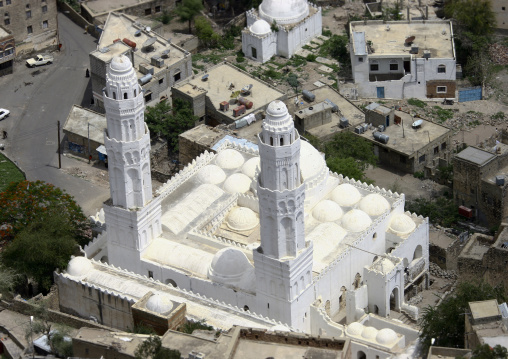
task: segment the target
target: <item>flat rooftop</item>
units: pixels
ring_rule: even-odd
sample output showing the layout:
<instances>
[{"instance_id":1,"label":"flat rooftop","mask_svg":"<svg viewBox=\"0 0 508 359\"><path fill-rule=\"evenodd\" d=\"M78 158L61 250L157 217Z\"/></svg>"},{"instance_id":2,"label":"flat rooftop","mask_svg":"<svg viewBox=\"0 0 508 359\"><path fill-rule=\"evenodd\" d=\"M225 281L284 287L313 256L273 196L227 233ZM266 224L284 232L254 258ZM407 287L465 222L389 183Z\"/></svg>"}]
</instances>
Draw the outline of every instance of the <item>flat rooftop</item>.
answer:
<instances>
[{"instance_id":1,"label":"flat rooftop","mask_svg":"<svg viewBox=\"0 0 508 359\"><path fill-rule=\"evenodd\" d=\"M2 27L0 25L0 38L6 37L10 35L10 33Z\"/></svg>"},{"instance_id":2,"label":"flat rooftop","mask_svg":"<svg viewBox=\"0 0 508 359\"><path fill-rule=\"evenodd\" d=\"M465 149L456 155L455 158L456 158L476 164L482 166L491 160L496 157L496 155L481 149L474 147L470 146Z\"/></svg>"},{"instance_id":3,"label":"flat rooftop","mask_svg":"<svg viewBox=\"0 0 508 359\"><path fill-rule=\"evenodd\" d=\"M141 1L137 0L109 0L105 1L88 1L82 5L89 9L92 14L96 15L113 11L117 9L119 10L139 5ZM146 8L150 7L148 4Z\"/></svg>"},{"instance_id":4,"label":"flat rooftop","mask_svg":"<svg viewBox=\"0 0 508 359\"><path fill-rule=\"evenodd\" d=\"M479 301L473 302L469 302L469 305L473 319L478 320L478 319L495 317L498 316L502 316L496 299L491 300Z\"/></svg>"},{"instance_id":5,"label":"flat rooftop","mask_svg":"<svg viewBox=\"0 0 508 359\"><path fill-rule=\"evenodd\" d=\"M395 115L399 116L402 120L400 125L392 124L385 129L382 133L389 136L389 140L387 144L384 144L375 140L372 133L377 129L368 130L368 131L360 135L361 136L374 142L378 145L403 154L410 156L445 134L451 131L450 129L444 126L422 119L422 123L419 129L412 129L412 123L417 119L405 112L399 111L395 111Z\"/></svg>"},{"instance_id":6,"label":"flat rooftop","mask_svg":"<svg viewBox=\"0 0 508 359\"><path fill-rule=\"evenodd\" d=\"M92 141L103 144L104 142L104 130L107 126L107 122L105 116L77 105L73 105L62 130L76 134L82 137L88 138L88 130L89 132L89 136Z\"/></svg>"},{"instance_id":7,"label":"flat rooftop","mask_svg":"<svg viewBox=\"0 0 508 359\"><path fill-rule=\"evenodd\" d=\"M403 21L385 22L376 20L367 22L359 21L351 22L350 27L353 37L353 47L356 55L364 55L367 53L366 44L371 42L374 52L369 54L369 58L382 57L401 56L405 55L419 58L423 57L424 50L429 50L431 54L431 58L455 58L452 36L452 26L450 21L442 21L438 20L432 21ZM411 46L420 48L418 54L410 54ZM405 41L408 37L415 37L412 45L408 46Z\"/></svg>"},{"instance_id":8,"label":"flat rooftop","mask_svg":"<svg viewBox=\"0 0 508 359\"><path fill-rule=\"evenodd\" d=\"M202 72L190 78L183 80L174 87L182 91L207 91L206 95L215 108L218 109L221 102L240 96L239 91L244 87L251 84L253 85L250 95L241 96L254 103L251 109L247 109L244 115L236 117L233 116L233 111L238 105L230 105L229 110L222 114L230 118L232 122L236 121L244 116L267 106L272 101L285 98L285 93L280 91L264 82L254 78L247 73L227 63L223 63L209 69L204 73ZM203 81L202 77L208 73L207 81Z\"/></svg>"}]
</instances>

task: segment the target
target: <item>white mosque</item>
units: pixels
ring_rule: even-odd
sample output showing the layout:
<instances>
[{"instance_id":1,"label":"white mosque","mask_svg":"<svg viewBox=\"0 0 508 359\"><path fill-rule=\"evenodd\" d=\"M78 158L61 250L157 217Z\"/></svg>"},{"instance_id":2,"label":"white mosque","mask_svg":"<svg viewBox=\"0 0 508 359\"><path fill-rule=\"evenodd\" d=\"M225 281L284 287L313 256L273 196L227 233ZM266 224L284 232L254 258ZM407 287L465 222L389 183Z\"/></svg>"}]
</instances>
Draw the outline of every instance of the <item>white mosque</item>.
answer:
<instances>
[{"instance_id":1,"label":"white mosque","mask_svg":"<svg viewBox=\"0 0 508 359\"><path fill-rule=\"evenodd\" d=\"M286 329L320 335L348 336L389 350L404 346L404 336L391 324L386 328L375 329L372 324L375 316L377 325L395 313L404 312L415 319L418 315L417 308L408 304L407 299L428 283L428 244L429 232L427 219L404 211L405 196L355 181L330 172L321 153L301 138L284 103L276 100L268 105L257 145L247 147L226 141L216 153L205 152L153 194L150 175L150 135L144 120L144 99L130 60L123 55L113 59L108 69L104 98L107 121L105 144L108 153L111 197L103 206L107 231L83 249L87 258L79 257L72 259L66 272L55 274L59 289L61 305L76 315L89 316L98 306L90 288L94 288L115 298L133 303L151 290L165 296L189 298L188 311L190 316L202 316L214 326L237 324L258 327L282 326ZM125 307L110 302L110 314L101 310L100 317L119 313L108 324L114 326ZM344 318L347 328L331 318Z\"/></svg>"},{"instance_id":2,"label":"white mosque","mask_svg":"<svg viewBox=\"0 0 508 359\"><path fill-rule=\"evenodd\" d=\"M246 12L247 26L242 33L242 50L246 57L263 63L269 60L272 56L276 55L289 58L304 45L322 32L322 17L321 8L307 2L307 0L263 0L258 10L252 9Z\"/></svg>"}]
</instances>

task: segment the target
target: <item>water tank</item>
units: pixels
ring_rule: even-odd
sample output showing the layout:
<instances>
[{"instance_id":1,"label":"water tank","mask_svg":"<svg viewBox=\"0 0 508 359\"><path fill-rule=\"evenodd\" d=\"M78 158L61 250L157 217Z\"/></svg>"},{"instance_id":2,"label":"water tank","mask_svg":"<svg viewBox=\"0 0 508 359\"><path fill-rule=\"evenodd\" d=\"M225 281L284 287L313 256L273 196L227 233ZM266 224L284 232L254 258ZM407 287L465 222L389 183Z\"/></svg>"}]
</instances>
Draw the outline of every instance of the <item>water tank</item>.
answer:
<instances>
[{"instance_id":1,"label":"water tank","mask_svg":"<svg viewBox=\"0 0 508 359\"><path fill-rule=\"evenodd\" d=\"M349 126L349 122L347 118L343 117L341 118L340 118L339 122L339 126L342 128L347 128Z\"/></svg>"},{"instance_id":2,"label":"water tank","mask_svg":"<svg viewBox=\"0 0 508 359\"><path fill-rule=\"evenodd\" d=\"M315 100L315 94L307 90L303 90L302 93L304 99L310 102L311 102Z\"/></svg>"},{"instance_id":3,"label":"water tank","mask_svg":"<svg viewBox=\"0 0 508 359\"><path fill-rule=\"evenodd\" d=\"M338 106L330 100L329 99L325 99L325 102L332 106L332 112L338 112L339 110Z\"/></svg>"},{"instance_id":4,"label":"water tank","mask_svg":"<svg viewBox=\"0 0 508 359\"><path fill-rule=\"evenodd\" d=\"M423 54L423 58L427 59L431 58L431 54L430 50L424 50Z\"/></svg>"},{"instance_id":5,"label":"water tank","mask_svg":"<svg viewBox=\"0 0 508 359\"><path fill-rule=\"evenodd\" d=\"M253 106L253 102L243 97L238 97L238 102L242 105L246 105L244 106L248 109L251 109Z\"/></svg>"},{"instance_id":6,"label":"water tank","mask_svg":"<svg viewBox=\"0 0 508 359\"><path fill-rule=\"evenodd\" d=\"M354 132L358 134L362 134L364 131L362 126L357 126L356 128L355 126Z\"/></svg>"},{"instance_id":7,"label":"water tank","mask_svg":"<svg viewBox=\"0 0 508 359\"><path fill-rule=\"evenodd\" d=\"M367 132L368 128L368 124L367 123L363 123L360 125L363 129L363 132Z\"/></svg>"},{"instance_id":8,"label":"water tank","mask_svg":"<svg viewBox=\"0 0 508 359\"><path fill-rule=\"evenodd\" d=\"M136 43L126 38L125 38L121 41L124 43L134 49L136 48Z\"/></svg>"},{"instance_id":9,"label":"water tank","mask_svg":"<svg viewBox=\"0 0 508 359\"><path fill-rule=\"evenodd\" d=\"M504 175L500 175L496 176L496 185L500 186L504 186L505 182L505 178Z\"/></svg>"},{"instance_id":10,"label":"water tank","mask_svg":"<svg viewBox=\"0 0 508 359\"><path fill-rule=\"evenodd\" d=\"M389 136L381 133L382 132L377 131L373 133L374 139L384 144L387 144L389 140Z\"/></svg>"},{"instance_id":11,"label":"water tank","mask_svg":"<svg viewBox=\"0 0 508 359\"><path fill-rule=\"evenodd\" d=\"M152 78L152 74L149 73L139 79L140 86L141 85L143 85L149 82Z\"/></svg>"}]
</instances>

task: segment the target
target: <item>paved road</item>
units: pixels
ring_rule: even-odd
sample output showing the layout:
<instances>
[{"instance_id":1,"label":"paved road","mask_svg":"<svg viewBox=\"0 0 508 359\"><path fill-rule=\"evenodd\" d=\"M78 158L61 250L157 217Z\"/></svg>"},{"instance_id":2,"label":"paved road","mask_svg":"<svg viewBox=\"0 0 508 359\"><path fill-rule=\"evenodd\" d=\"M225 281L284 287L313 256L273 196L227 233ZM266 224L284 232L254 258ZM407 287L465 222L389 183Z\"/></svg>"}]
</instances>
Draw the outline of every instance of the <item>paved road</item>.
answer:
<instances>
[{"instance_id":1,"label":"paved road","mask_svg":"<svg viewBox=\"0 0 508 359\"><path fill-rule=\"evenodd\" d=\"M14 74L0 78L0 107L8 108L11 112L11 116L0 124L0 128L8 131L9 138L6 144L6 153L26 174L28 180L43 180L64 189L76 199L87 215L93 214L100 208L103 201L109 197L109 189L97 186L80 178L71 176L58 169L57 136L57 120L63 126L73 104L89 103L90 95L85 93L90 79L85 77L85 70L89 65L89 54L96 46L94 38L84 33L83 29L73 23L64 14L58 13L60 40L63 45L61 53L54 53L55 59L53 64L33 69L26 68L23 61L15 64ZM83 166L83 162L62 156L62 168Z\"/></svg>"}]
</instances>

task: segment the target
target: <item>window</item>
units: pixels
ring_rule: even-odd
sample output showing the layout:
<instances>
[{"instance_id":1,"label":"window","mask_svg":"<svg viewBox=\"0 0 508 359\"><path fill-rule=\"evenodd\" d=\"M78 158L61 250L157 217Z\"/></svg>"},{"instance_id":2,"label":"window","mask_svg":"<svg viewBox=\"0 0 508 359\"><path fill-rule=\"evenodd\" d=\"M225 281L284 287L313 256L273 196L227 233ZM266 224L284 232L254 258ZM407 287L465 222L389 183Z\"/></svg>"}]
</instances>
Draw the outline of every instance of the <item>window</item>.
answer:
<instances>
[{"instance_id":1,"label":"window","mask_svg":"<svg viewBox=\"0 0 508 359\"><path fill-rule=\"evenodd\" d=\"M446 93L447 91L447 87L445 86L437 86L437 93Z\"/></svg>"},{"instance_id":2,"label":"window","mask_svg":"<svg viewBox=\"0 0 508 359\"><path fill-rule=\"evenodd\" d=\"M419 158L419 163L421 163L425 162L425 153L423 156L422 154Z\"/></svg>"},{"instance_id":3,"label":"window","mask_svg":"<svg viewBox=\"0 0 508 359\"><path fill-rule=\"evenodd\" d=\"M46 13L47 11L47 6L45 5L43 6L42 7L42 13Z\"/></svg>"},{"instance_id":4,"label":"window","mask_svg":"<svg viewBox=\"0 0 508 359\"><path fill-rule=\"evenodd\" d=\"M147 8L149 9L145 9L145 15L150 15L151 13L151 8Z\"/></svg>"},{"instance_id":5,"label":"window","mask_svg":"<svg viewBox=\"0 0 508 359\"><path fill-rule=\"evenodd\" d=\"M358 60L361 64L362 63L364 62L364 58L363 57L359 57Z\"/></svg>"},{"instance_id":6,"label":"window","mask_svg":"<svg viewBox=\"0 0 508 359\"><path fill-rule=\"evenodd\" d=\"M257 49L253 47L251 49L251 54L253 58L257 58Z\"/></svg>"},{"instance_id":7,"label":"window","mask_svg":"<svg viewBox=\"0 0 508 359\"><path fill-rule=\"evenodd\" d=\"M406 156L403 155L399 155L399 159L401 163L406 163L406 160L407 162Z\"/></svg>"},{"instance_id":8,"label":"window","mask_svg":"<svg viewBox=\"0 0 508 359\"><path fill-rule=\"evenodd\" d=\"M434 154L438 154L439 152L439 146L436 146L434 149Z\"/></svg>"},{"instance_id":9,"label":"window","mask_svg":"<svg viewBox=\"0 0 508 359\"><path fill-rule=\"evenodd\" d=\"M153 271L148 271L148 276L149 278L153 278Z\"/></svg>"},{"instance_id":10,"label":"window","mask_svg":"<svg viewBox=\"0 0 508 359\"><path fill-rule=\"evenodd\" d=\"M441 146L441 150L445 150L447 147L447 146L446 142L443 142Z\"/></svg>"},{"instance_id":11,"label":"window","mask_svg":"<svg viewBox=\"0 0 508 359\"><path fill-rule=\"evenodd\" d=\"M32 26L31 25L27 27L27 32L28 34L32 34L33 32Z\"/></svg>"},{"instance_id":12,"label":"window","mask_svg":"<svg viewBox=\"0 0 508 359\"><path fill-rule=\"evenodd\" d=\"M391 63L390 66L390 71L397 71L398 69L398 64L396 63Z\"/></svg>"},{"instance_id":13,"label":"window","mask_svg":"<svg viewBox=\"0 0 508 359\"><path fill-rule=\"evenodd\" d=\"M124 95L124 97L123 95L124 99L128 99L128 97L127 93L122 94Z\"/></svg>"},{"instance_id":14,"label":"window","mask_svg":"<svg viewBox=\"0 0 508 359\"><path fill-rule=\"evenodd\" d=\"M30 4L26 4L26 9L30 9Z\"/></svg>"},{"instance_id":15,"label":"window","mask_svg":"<svg viewBox=\"0 0 508 359\"><path fill-rule=\"evenodd\" d=\"M181 73L179 72L177 73L175 73L174 76L174 82L176 82L180 80L181 78Z\"/></svg>"},{"instance_id":16,"label":"window","mask_svg":"<svg viewBox=\"0 0 508 359\"><path fill-rule=\"evenodd\" d=\"M6 5L10 5L11 4L11 0L6 0Z\"/></svg>"},{"instance_id":17,"label":"window","mask_svg":"<svg viewBox=\"0 0 508 359\"><path fill-rule=\"evenodd\" d=\"M161 6L156 6L155 9L156 14L157 13L161 12Z\"/></svg>"},{"instance_id":18,"label":"window","mask_svg":"<svg viewBox=\"0 0 508 359\"><path fill-rule=\"evenodd\" d=\"M9 13L7 12L5 12L4 15L5 17L9 17Z\"/></svg>"},{"instance_id":19,"label":"window","mask_svg":"<svg viewBox=\"0 0 508 359\"><path fill-rule=\"evenodd\" d=\"M0 7L3 7L3 1L0 1Z\"/></svg>"},{"instance_id":20,"label":"window","mask_svg":"<svg viewBox=\"0 0 508 359\"><path fill-rule=\"evenodd\" d=\"M27 10L29 11L26 11L26 18L28 19L32 17L31 12L31 10Z\"/></svg>"},{"instance_id":21,"label":"window","mask_svg":"<svg viewBox=\"0 0 508 359\"><path fill-rule=\"evenodd\" d=\"M46 20L44 20L42 24L42 28L44 29L48 28L48 21Z\"/></svg>"},{"instance_id":22,"label":"window","mask_svg":"<svg viewBox=\"0 0 508 359\"><path fill-rule=\"evenodd\" d=\"M442 64L438 66L438 71L436 72L441 73L446 73L446 66Z\"/></svg>"},{"instance_id":23,"label":"window","mask_svg":"<svg viewBox=\"0 0 508 359\"><path fill-rule=\"evenodd\" d=\"M145 95L145 102L150 102L152 99L152 94L151 92Z\"/></svg>"},{"instance_id":24,"label":"window","mask_svg":"<svg viewBox=\"0 0 508 359\"><path fill-rule=\"evenodd\" d=\"M10 23L10 19L8 18L4 20L4 24L7 25L11 24Z\"/></svg>"},{"instance_id":25,"label":"window","mask_svg":"<svg viewBox=\"0 0 508 359\"><path fill-rule=\"evenodd\" d=\"M159 80L159 84L163 84L163 80L165 79L162 78L160 79Z\"/></svg>"},{"instance_id":26,"label":"window","mask_svg":"<svg viewBox=\"0 0 508 359\"><path fill-rule=\"evenodd\" d=\"M502 10L505 11L505 7L502 7Z\"/></svg>"},{"instance_id":27,"label":"window","mask_svg":"<svg viewBox=\"0 0 508 359\"><path fill-rule=\"evenodd\" d=\"M377 64L371 64L370 67L370 71L378 71L379 69L379 65Z\"/></svg>"}]
</instances>

